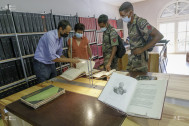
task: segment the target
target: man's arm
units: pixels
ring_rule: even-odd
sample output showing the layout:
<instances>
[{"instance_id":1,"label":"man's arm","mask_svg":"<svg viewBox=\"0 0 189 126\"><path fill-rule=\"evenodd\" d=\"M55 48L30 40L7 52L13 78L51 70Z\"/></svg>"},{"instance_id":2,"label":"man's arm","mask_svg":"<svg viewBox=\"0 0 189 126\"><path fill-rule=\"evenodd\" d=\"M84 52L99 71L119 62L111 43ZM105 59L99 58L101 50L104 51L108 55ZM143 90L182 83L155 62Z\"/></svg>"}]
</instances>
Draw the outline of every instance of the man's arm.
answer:
<instances>
[{"instance_id":1,"label":"man's arm","mask_svg":"<svg viewBox=\"0 0 189 126\"><path fill-rule=\"evenodd\" d=\"M65 58L57 58L51 61L56 62L64 62L77 63L81 61L79 59Z\"/></svg>"},{"instance_id":2,"label":"man's arm","mask_svg":"<svg viewBox=\"0 0 189 126\"><path fill-rule=\"evenodd\" d=\"M112 48L112 50L111 55L106 66L105 66L107 71L110 71L111 70L111 66L110 68L113 59L115 56L117 49L117 45L119 45L118 39L118 35L116 31L113 29L112 29L110 33L110 39L111 43L110 41Z\"/></svg>"},{"instance_id":3,"label":"man's arm","mask_svg":"<svg viewBox=\"0 0 189 126\"><path fill-rule=\"evenodd\" d=\"M68 49L68 57L71 58L71 50L69 46Z\"/></svg>"},{"instance_id":4,"label":"man's arm","mask_svg":"<svg viewBox=\"0 0 189 126\"><path fill-rule=\"evenodd\" d=\"M109 71L111 70L111 67L110 67L113 59L115 55L117 50L117 46L113 46L112 49L111 55L109 59L108 64L106 66L106 70Z\"/></svg>"},{"instance_id":5,"label":"man's arm","mask_svg":"<svg viewBox=\"0 0 189 126\"><path fill-rule=\"evenodd\" d=\"M92 52L90 47L88 43L87 49L90 59L92 56Z\"/></svg>"},{"instance_id":6,"label":"man's arm","mask_svg":"<svg viewBox=\"0 0 189 126\"><path fill-rule=\"evenodd\" d=\"M152 35L152 40L146 45L144 47L135 49L133 52L134 55L140 54L152 47L163 38L163 36L155 27L150 34L151 37Z\"/></svg>"}]
</instances>

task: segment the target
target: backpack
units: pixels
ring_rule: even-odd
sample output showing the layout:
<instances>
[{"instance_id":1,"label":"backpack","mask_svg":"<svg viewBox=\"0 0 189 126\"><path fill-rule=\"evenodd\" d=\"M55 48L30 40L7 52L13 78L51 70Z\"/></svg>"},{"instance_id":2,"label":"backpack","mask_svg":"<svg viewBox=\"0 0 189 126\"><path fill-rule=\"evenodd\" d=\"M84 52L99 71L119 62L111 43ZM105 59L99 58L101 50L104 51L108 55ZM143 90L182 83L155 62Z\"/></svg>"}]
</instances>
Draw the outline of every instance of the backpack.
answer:
<instances>
[{"instance_id":1,"label":"backpack","mask_svg":"<svg viewBox=\"0 0 189 126\"><path fill-rule=\"evenodd\" d=\"M144 39L142 34L138 26L138 22L137 24L139 18L137 18L136 23L136 27L139 35L141 36L142 40L145 44L146 46L152 39L153 38L149 35L148 39L147 40L147 41ZM150 52L153 50L154 46L148 49L146 50Z\"/></svg>"},{"instance_id":2,"label":"backpack","mask_svg":"<svg viewBox=\"0 0 189 126\"><path fill-rule=\"evenodd\" d=\"M122 58L123 56L124 54L125 56L126 50L123 44L123 41L119 35L118 36L118 41L119 45L117 45L116 57L118 58ZM110 33L109 36L109 42L111 46L111 39L110 41L111 37L110 39Z\"/></svg>"}]
</instances>

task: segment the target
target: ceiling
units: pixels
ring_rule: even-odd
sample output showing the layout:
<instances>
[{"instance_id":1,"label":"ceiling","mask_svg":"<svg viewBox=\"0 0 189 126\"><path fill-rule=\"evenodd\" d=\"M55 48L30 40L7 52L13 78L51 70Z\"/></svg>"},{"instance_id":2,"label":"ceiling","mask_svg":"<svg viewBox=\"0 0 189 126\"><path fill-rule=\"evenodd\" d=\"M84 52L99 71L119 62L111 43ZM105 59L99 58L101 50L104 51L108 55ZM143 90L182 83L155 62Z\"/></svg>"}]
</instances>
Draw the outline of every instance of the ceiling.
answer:
<instances>
[{"instance_id":1,"label":"ceiling","mask_svg":"<svg viewBox=\"0 0 189 126\"><path fill-rule=\"evenodd\" d=\"M143 1L147 1L145 0L100 0L102 1L109 4L116 6L119 6L123 3L127 1L131 2L132 3L140 2Z\"/></svg>"}]
</instances>

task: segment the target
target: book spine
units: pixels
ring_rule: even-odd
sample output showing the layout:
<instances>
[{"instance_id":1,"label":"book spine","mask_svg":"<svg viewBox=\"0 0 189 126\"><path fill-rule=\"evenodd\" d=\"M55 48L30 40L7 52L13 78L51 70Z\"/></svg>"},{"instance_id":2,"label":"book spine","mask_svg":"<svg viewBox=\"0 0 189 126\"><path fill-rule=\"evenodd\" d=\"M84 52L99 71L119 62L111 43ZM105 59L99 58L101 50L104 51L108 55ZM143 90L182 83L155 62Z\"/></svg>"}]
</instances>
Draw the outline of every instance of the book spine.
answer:
<instances>
[{"instance_id":1,"label":"book spine","mask_svg":"<svg viewBox=\"0 0 189 126\"><path fill-rule=\"evenodd\" d=\"M42 14L38 14L38 18L40 26L40 31L43 32L44 32L44 29L41 16L42 16Z\"/></svg>"},{"instance_id":2,"label":"book spine","mask_svg":"<svg viewBox=\"0 0 189 126\"><path fill-rule=\"evenodd\" d=\"M3 70L1 63L0 66L0 86L3 86L4 85L3 74L2 68Z\"/></svg>"},{"instance_id":3,"label":"book spine","mask_svg":"<svg viewBox=\"0 0 189 126\"><path fill-rule=\"evenodd\" d=\"M23 57L25 54L25 52L23 42L22 36L18 36L20 37L18 38L21 51Z\"/></svg>"},{"instance_id":4,"label":"book spine","mask_svg":"<svg viewBox=\"0 0 189 126\"><path fill-rule=\"evenodd\" d=\"M46 32L47 32L47 28L46 23L45 15L42 15L41 18L42 18L43 28L44 28L43 31Z\"/></svg>"},{"instance_id":5,"label":"book spine","mask_svg":"<svg viewBox=\"0 0 189 126\"><path fill-rule=\"evenodd\" d=\"M20 11L18 14L17 12L19 19L21 30L21 32L24 33L26 32L23 18L23 15Z\"/></svg>"},{"instance_id":6,"label":"book spine","mask_svg":"<svg viewBox=\"0 0 189 126\"><path fill-rule=\"evenodd\" d=\"M1 38L0 40L0 60L2 60L6 59L4 51L2 44Z\"/></svg>"},{"instance_id":7,"label":"book spine","mask_svg":"<svg viewBox=\"0 0 189 126\"><path fill-rule=\"evenodd\" d=\"M3 38L1 38L2 46L4 51L5 57L5 59L11 58L9 51L9 50L7 42L7 38L5 37Z\"/></svg>"},{"instance_id":8,"label":"book spine","mask_svg":"<svg viewBox=\"0 0 189 126\"><path fill-rule=\"evenodd\" d=\"M48 20L48 22L49 30L53 30L52 29L51 16L51 14L47 14Z\"/></svg>"},{"instance_id":9,"label":"book spine","mask_svg":"<svg viewBox=\"0 0 189 126\"><path fill-rule=\"evenodd\" d=\"M28 45L26 37L28 36L23 36L22 40L23 38L23 43L25 54L25 55L29 55L30 54Z\"/></svg>"},{"instance_id":10,"label":"book spine","mask_svg":"<svg viewBox=\"0 0 189 126\"><path fill-rule=\"evenodd\" d=\"M22 13L23 19L24 23L23 21L25 28L25 32L29 32L30 30L29 29L29 25L27 15L26 13Z\"/></svg>"},{"instance_id":11,"label":"book spine","mask_svg":"<svg viewBox=\"0 0 189 126\"><path fill-rule=\"evenodd\" d=\"M7 33L11 33L11 32L8 20L6 11L2 11L3 15L3 18L5 23L6 31Z\"/></svg>"},{"instance_id":12,"label":"book spine","mask_svg":"<svg viewBox=\"0 0 189 126\"><path fill-rule=\"evenodd\" d=\"M52 14L50 14L51 23L52 27L52 29L55 29L55 24L54 19Z\"/></svg>"},{"instance_id":13,"label":"book spine","mask_svg":"<svg viewBox=\"0 0 189 126\"><path fill-rule=\"evenodd\" d=\"M33 32L33 28L32 21L31 13L26 13L27 20L28 22L29 32Z\"/></svg>"},{"instance_id":14,"label":"book spine","mask_svg":"<svg viewBox=\"0 0 189 126\"><path fill-rule=\"evenodd\" d=\"M0 20L0 34L3 34L3 28L1 22L1 18ZM1 16L1 15L0 14L0 16Z\"/></svg>"},{"instance_id":15,"label":"book spine","mask_svg":"<svg viewBox=\"0 0 189 126\"><path fill-rule=\"evenodd\" d=\"M14 12L12 13L15 25L16 31L17 33L21 33L21 27L19 21L18 12Z\"/></svg>"},{"instance_id":16,"label":"book spine","mask_svg":"<svg viewBox=\"0 0 189 126\"><path fill-rule=\"evenodd\" d=\"M14 28L12 18L10 10L8 10L6 11L9 25L11 33L14 33L14 29L13 26Z\"/></svg>"},{"instance_id":17,"label":"book spine","mask_svg":"<svg viewBox=\"0 0 189 126\"><path fill-rule=\"evenodd\" d=\"M58 28L58 26L59 20L60 20L58 15L54 15L55 23L56 28Z\"/></svg>"},{"instance_id":18,"label":"book spine","mask_svg":"<svg viewBox=\"0 0 189 126\"><path fill-rule=\"evenodd\" d=\"M31 13L31 19L33 28L33 32L37 32L37 24L36 26L37 22L36 24L35 14L33 13Z\"/></svg>"},{"instance_id":19,"label":"book spine","mask_svg":"<svg viewBox=\"0 0 189 126\"><path fill-rule=\"evenodd\" d=\"M24 77L24 75L21 62L19 61L15 61L16 65L16 68L18 73L19 79L23 79Z\"/></svg>"},{"instance_id":20,"label":"book spine","mask_svg":"<svg viewBox=\"0 0 189 126\"><path fill-rule=\"evenodd\" d=\"M3 11L0 11L0 21L2 28L3 33L6 34L7 32L5 22L3 16Z\"/></svg>"},{"instance_id":21,"label":"book spine","mask_svg":"<svg viewBox=\"0 0 189 126\"><path fill-rule=\"evenodd\" d=\"M15 57L13 51L13 46L11 41L10 38L7 38L7 44L9 52L10 58L11 58Z\"/></svg>"}]
</instances>

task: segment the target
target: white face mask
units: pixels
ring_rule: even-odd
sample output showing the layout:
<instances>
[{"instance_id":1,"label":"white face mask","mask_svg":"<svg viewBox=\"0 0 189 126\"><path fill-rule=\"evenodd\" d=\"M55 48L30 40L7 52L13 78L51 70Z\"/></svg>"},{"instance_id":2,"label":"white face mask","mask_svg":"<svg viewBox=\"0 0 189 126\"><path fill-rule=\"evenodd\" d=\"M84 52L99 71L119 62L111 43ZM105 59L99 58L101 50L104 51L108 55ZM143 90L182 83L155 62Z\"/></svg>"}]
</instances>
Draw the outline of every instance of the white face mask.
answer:
<instances>
[{"instance_id":1,"label":"white face mask","mask_svg":"<svg viewBox=\"0 0 189 126\"><path fill-rule=\"evenodd\" d=\"M129 23L131 20L131 16L129 19L128 16L125 17L121 19L123 20L123 21L127 23Z\"/></svg>"},{"instance_id":2,"label":"white face mask","mask_svg":"<svg viewBox=\"0 0 189 126\"><path fill-rule=\"evenodd\" d=\"M99 30L103 32L107 30L107 28L105 27L103 28L102 28Z\"/></svg>"},{"instance_id":3,"label":"white face mask","mask_svg":"<svg viewBox=\"0 0 189 126\"><path fill-rule=\"evenodd\" d=\"M84 35L76 32L76 34L75 34L77 38L82 38L83 36Z\"/></svg>"}]
</instances>

